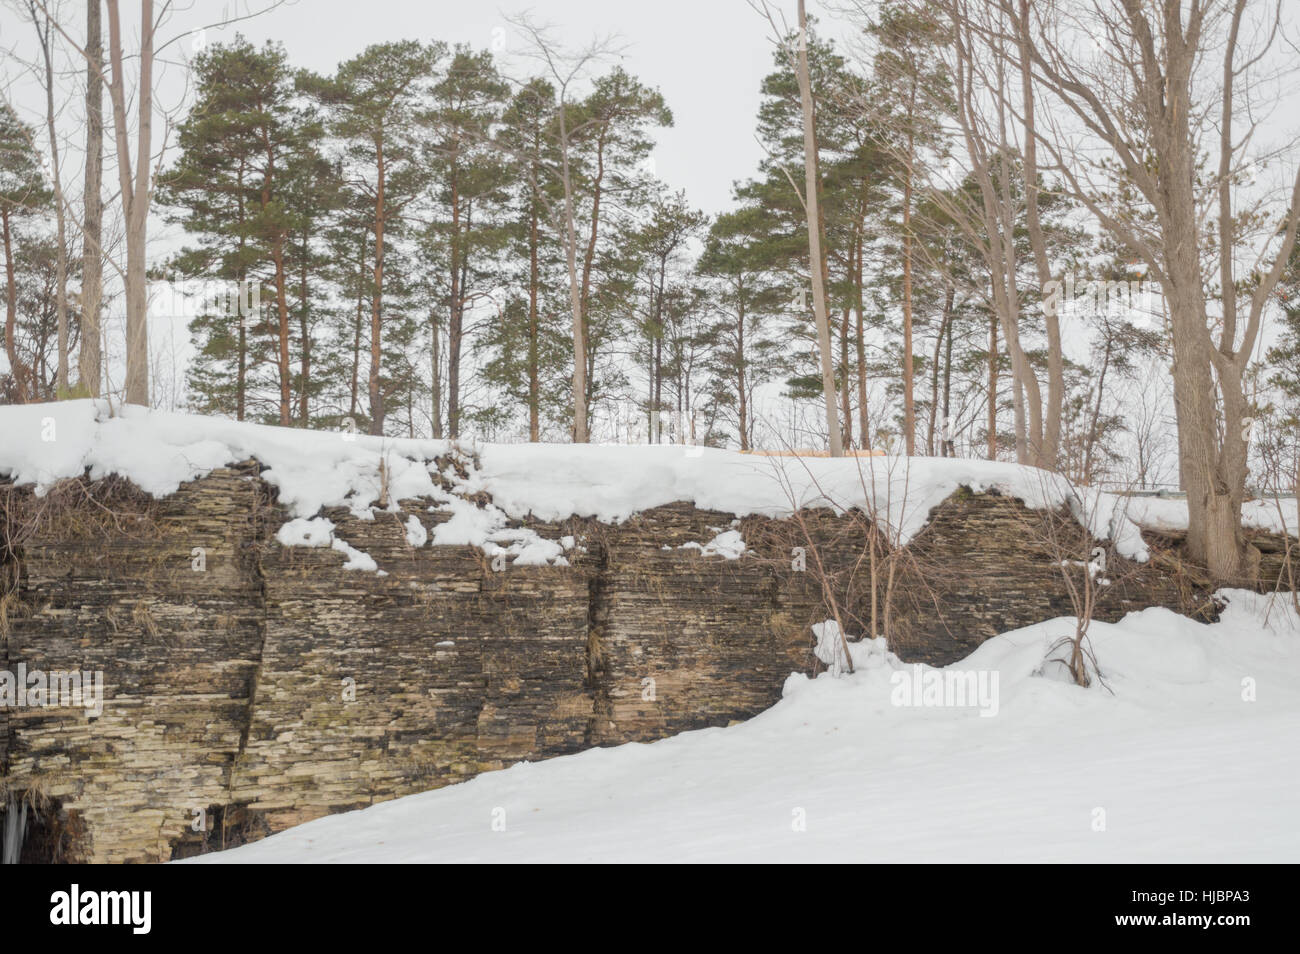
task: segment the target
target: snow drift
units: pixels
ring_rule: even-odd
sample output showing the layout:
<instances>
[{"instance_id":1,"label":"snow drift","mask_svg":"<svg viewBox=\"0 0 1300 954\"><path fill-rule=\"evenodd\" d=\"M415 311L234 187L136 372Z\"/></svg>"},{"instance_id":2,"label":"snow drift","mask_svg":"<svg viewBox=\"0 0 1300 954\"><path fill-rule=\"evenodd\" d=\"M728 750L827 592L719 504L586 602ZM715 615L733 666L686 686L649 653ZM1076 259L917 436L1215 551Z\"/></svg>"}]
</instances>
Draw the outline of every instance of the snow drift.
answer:
<instances>
[{"instance_id":1,"label":"snow drift","mask_svg":"<svg viewBox=\"0 0 1300 954\"><path fill-rule=\"evenodd\" d=\"M1300 621L1289 603L1234 589L1219 623L1205 626L1159 608L1132 614L1118 624L1092 623L1092 638L1107 686L1084 689L1036 674L1052 640L1073 631L1073 619L1052 620L993 638L952 671L997 674L997 711L990 719L979 705L900 704L900 684L939 671L905 666L873 640L853 644L857 674L841 678L790 676L782 702L747 723L512 767L454 786L315 821L241 848L193 859L206 862L761 861L1029 861L1084 862L1295 861L1300 858L1300 831L1292 821L1300 771Z\"/></svg>"}]
</instances>

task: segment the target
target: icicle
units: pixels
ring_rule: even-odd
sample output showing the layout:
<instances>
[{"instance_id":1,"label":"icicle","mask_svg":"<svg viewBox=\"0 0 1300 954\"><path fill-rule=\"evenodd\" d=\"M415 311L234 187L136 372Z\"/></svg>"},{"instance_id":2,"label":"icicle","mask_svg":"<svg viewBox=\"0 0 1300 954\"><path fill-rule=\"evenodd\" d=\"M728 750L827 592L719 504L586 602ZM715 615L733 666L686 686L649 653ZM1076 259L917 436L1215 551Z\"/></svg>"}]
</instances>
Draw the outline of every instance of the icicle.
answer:
<instances>
[{"instance_id":1,"label":"icicle","mask_svg":"<svg viewBox=\"0 0 1300 954\"><path fill-rule=\"evenodd\" d=\"M25 798L20 804L16 802L14 796L10 794L6 808L3 830L0 834L0 864L18 864L26 831L28 806Z\"/></svg>"}]
</instances>

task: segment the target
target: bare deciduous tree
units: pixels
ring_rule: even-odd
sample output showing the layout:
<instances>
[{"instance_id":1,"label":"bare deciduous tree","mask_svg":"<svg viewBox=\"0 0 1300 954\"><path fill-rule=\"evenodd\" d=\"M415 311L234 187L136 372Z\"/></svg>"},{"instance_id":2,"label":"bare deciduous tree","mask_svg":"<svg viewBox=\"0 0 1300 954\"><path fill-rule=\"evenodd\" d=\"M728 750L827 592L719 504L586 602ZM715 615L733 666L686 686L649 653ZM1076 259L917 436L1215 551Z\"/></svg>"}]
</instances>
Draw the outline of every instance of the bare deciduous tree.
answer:
<instances>
[{"instance_id":1,"label":"bare deciduous tree","mask_svg":"<svg viewBox=\"0 0 1300 954\"><path fill-rule=\"evenodd\" d=\"M560 163L560 179L563 190L562 232L569 286L574 356L574 369L572 381L573 419L573 439L576 444L589 441L587 395L587 334L582 285L578 269L577 202L574 178L573 155L575 137L579 131L570 125L571 92L592 64L616 52L613 38L598 38L578 51L567 51L561 48L546 28L524 15L511 20L531 47L532 56L543 64L555 86L557 100L558 148Z\"/></svg>"},{"instance_id":2,"label":"bare deciduous tree","mask_svg":"<svg viewBox=\"0 0 1300 954\"><path fill-rule=\"evenodd\" d=\"M137 90L137 146L133 164L129 142L124 54L118 0L107 0L111 78L109 83L121 200L126 227L127 264L125 274L126 322L126 371L124 399L126 403L149 406L146 249L147 223L152 187L151 167L152 151L154 36L153 0L141 0L141 33Z\"/></svg>"},{"instance_id":3,"label":"bare deciduous tree","mask_svg":"<svg viewBox=\"0 0 1300 954\"><path fill-rule=\"evenodd\" d=\"M1043 111L1056 120L1035 132L1065 190L1089 209L1103 228L1144 265L1163 290L1170 312L1181 479L1188 496L1190 556L1222 581L1254 576L1258 565L1241 532L1241 513L1247 474L1250 405L1243 386L1247 368L1259 339L1264 312L1295 245L1300 218L1300 170L1277 195L1253 196L1242 186L1253 166L1274 156L1257 144L1263 116L1256 101L1264 83L1274 83L1280 67L1271 61L1280 31L1280 1L1247 19L1248 0L1096 0L1086 4L1041 3L1021 18L1010 0L998 0L1015 39L1011 51L1056 106ZM1134 190L1141 203L1115 202L1117 177ZM1079 37L1094 37L1102 55L1081 55Z\"/></svg>"},{"instance_id":4,"label":"bare deciduous tree","mask_svg":"<svg viewBox=\"0 0 1300 954\"><path fill-rule=\"evenodd\" d=\"M101 390L101 343L100 316L103 291L103 212L102 189L103 163L103 122L102 81L103 57L100 0L87 0L86 77L86 149L83 205L84 215L80 309L82 325L78 365L81 389L90 397L98 397Z\"/></svg>"},{"instance_id":5,"label":"bare deciduous tree","mask_svg":"<svg viewBox=\"0 0 1300 954\"><path fill-rule=\"evenodd\" d=\"M805 161L805 210L808 226L810 266L814 312L817 332L830 452L833 457L843 456L842 434L839 422L826 290L827 282L827 265L824 248L824 225L820 202L820 178L815 121L815 108L809 68L807 41L807 20L804 0L798 0L798 45L797 74L802 105Z\"/></svg>"}]
</instances>

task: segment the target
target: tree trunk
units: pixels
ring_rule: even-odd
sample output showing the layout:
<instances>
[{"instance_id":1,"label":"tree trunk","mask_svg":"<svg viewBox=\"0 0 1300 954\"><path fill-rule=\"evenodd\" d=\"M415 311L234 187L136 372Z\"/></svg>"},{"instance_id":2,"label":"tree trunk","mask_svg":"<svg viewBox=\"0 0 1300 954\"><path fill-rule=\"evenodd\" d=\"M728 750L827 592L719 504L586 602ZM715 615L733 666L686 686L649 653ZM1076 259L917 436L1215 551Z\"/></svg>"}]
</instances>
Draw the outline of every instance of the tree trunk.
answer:
<instances>
[{"instance_id":1,"label":"tree trunk","mask_svg":"<svg viewBox=\"0 0 1300 954\"><path fill-rule=\"evenodd\" d=\"M738 413L740 448L743 452L750 450L749 439L748 410L745 355L745 317L743 279L738 282L737 350L736 355L737 377Z\"/></svg>"},{"instance_id":2,"label":"tree trunk","mask_svg":"<svg viewBox=\"0 0 1300 954\"><path fill-rule=\"evenodd\" d=\"M1236 362L1222 362L1218 367L1222 420L1221 438L1215 374L1198 244L1194 241L1200 227L1195 191L1196 163L1188 117L1192 51L1182 48L1171 67L1169 117L1154 141L1165 189L1165 293L1170 304L1174 358L1174 391L1180 454L1189 510L1188 554L1220 582L1238 582L1247 568L1241 509L1247 472L1247 449L1242 422L1246 415L1246 400ZM1229 300L1235 305L1235 288L1222 288L1226 314Z\"/></svg>"},{"instance_id":3,"label":"tree trunk","mask_svg":"<svg viewBox=\"0 0 1300 954\"><path fill-rule=\"evenodd\" d=\"M1023 103L1024 144L1022 150L1024 167L1027 234L1033 256L1041 295L1052 279L1045 238L1039 214L1039 193L1036 156L1037 139L1032 71L1028 54L1029 0L1019 0L1021 59L1021 80ZM1036 454L1035 466L1056 470L1058 465L1064 396L1064 362L1058 310L1054 307L1044 307L1043 317L1047 341L1048 393L1040 442Z\"/></svg>"},{"instance_id":4,"label":"tree trunk","mask_svg":"<svg viewBox=\"0 0 1300 954\"><path fill-rule=\"evenodd\" d=\"M46 113L47 129L51 154L51 173L56 216L56 305L57 351L56 396L62 398L67 396L69 385L68 324L67 313L67 272L66 215L62 185L59 147L55 119L54 94L54 78L51 45L52 25L47 21L45 28L41 29L40 20L43 15L32 1L30 8L40 42L45 70Z\"/></svg>"},{"instance_id":5,"label":"tree trunk","mask_svg":"<svg viewBox=\"0 0 1300 954\"><path fill-rule=\"evenodd\" d=\"M364 296L366 249L366 236L363 229L360 236L358 259L357 288L357 299L355 305L354 330L354 339L352 345L352 358L350 380L350 394L349 415L355 417L358 411L359 399L359 382L361 351L361 330L364 318Z\"/></svg>"},{"instance_id":6,"label":"tree trunk","mask_svg":"<svg viewBox=\"0 0 1300 954\"><path fill-rule=\"evenodd\" d=\"M927 452L931 457L936 455L935 439L937 435L941 443L946 438L936 430L939 401L940 355L949 327L955 295L954 287L950 284L947 289L941 322L934 348L931 372L931 389L930 411L928 416L927 445ZM938 452L938 456L944 456L940 448Z\"/></svg>"},{"instance_id":7,"label":"tree trunk","mask_svg":"<svg viewBox=\"0 0 1300 954\"><path fill-rule=\"evenodd\" d=\"M819 168L812 93L807 51L807 20L804 0L799 0L798 79L802 104L805 160L805 208L808 226L810 270L822 376L823 395L830 452L831 457L843 457L843 450L837 408L825 282L825 258L822 246L822 227L819 198Z\"/></svg>"},{"instance_id":8,"label":"tree trunk","mask_svg":"<svg viewBox=\"0 0 1300 954\"><path fill-rule=\"evenodd\" d=\"M561 159L565 214L565 243L566 261L569 279L574 359L572 386L573 416L573 442L578 443L588 442L586 387L587 362L585 328L582 300L577 276L575 207L569 156L569 148L565 104L561 102L559 108Z\"/></svg>"},{"instance_id":9,"label":"tree trunk","mask_svg":"<svg viewBox=\"0 0 1300 954\"><path fill-rule=\"evenodd\" d=\"M127 263L125 275L126 323L126 374L124 399L126 403L149 406L149 392L146 247L148 214L151 189L151 159L153 43L153 0L141 0L141 39L139 85L137 92L137 150L133 168L128 141L123 53L118 0L106 0L109 18L109 42L112 70L110 84L122 201L126 228Z\"/></svg>"},{"instance_id":10,"label":"tree trunk","mask_svg":"<svg viewBox=\"0 0 1300 954\"><path fill-rule=\"evenodd\" d=\"M300 266L300 328L301 344L299 402L299 412L300 426L305 428L310 426L309 401L312 344L309 327L309 296L308 279L310 252L310 226L306 226L302 238L302 260Z\"/></svg>"},{"instance_id":11,"label":"tree trunk","mask_svg":"<svg viewBox=\"0 0 1300 954\"><path fill-rule=\"evenodd\" d=\"M126 403L149 406L149 394L146 245L151 186L151 158L153 42L153 0L141 0L140 86L137 90L137 150L133 168L128 141L123 53L118 0L106 0L109 18L109 44L112 69L110 85L122 202L126 228L127 264L125 276L126 322L126 374L124 399Z\"/></svg>"},{"instance_id":12,"label":"tree trunk","mask_svg":"<svg viewBox=\"0 0 1300 954\"><path fill-rule=\"evenodd\" d=\"M432 321L431 350L431 376L432 436L436 439L442 439L444 435L442 408L442 369L441 336L439 325L436 318Z\"/></svg>"},{"instance_id":13,"label":"tree trunk","mask_svg":"<svg viewBox=\"0 0 1300 954\"><path fill-rule=\"evenodd\" d=\"M849 343L849 330L851 318L851 304L846 303L840 323L840 397L843 443L846 448L853 447L853 439L850 374L851 365Z\"/></svg>"},{"instance_id":14,"label":"tree trunk","mask_svg":"<svg viewBox=\"0 0 1300 954\"><path fill-rule=\"evenodd\" d=\"M534 168L532 199L529 212L529 303L528 358L528 388L529 440L537 443L540 439L540 406L539 365L540 361L539 334L539 252L538 199L536 185L536 168Z\"/></svg>"},{"instance_id":15,"label":"tree trunk","mask_svg":"<svg viewBox=\"0 0 1300 954\"><path fill-rule=\"evenodd\" d=\"M987 459L997 460L997 409L998 363L997 340L998 318L995 314L990 316L988 360L987 443Z\"/></svg>"},{"instance_id":16,"label":"tree trunk","mask_svg":"<svg viewBox=\"0 0 1300 954\"><path fill-rule=\"evenodd\" d=\"M247 319L240 308L240 313L237 317L238 339L236 385L236 419L241 422L245 420L247 405L247 376L249 368L248 353ZM246 201L244 189L245 168L245 160L241 157L237 174L238 237L236 260L239 264L236 276L237 288L241 288L246 280L245 253L247 240L246 219Z\"/></svg>"},{"instance_id":17,"label":"tree trunk","mask_svg":"<svg viewBox=\"0 0 1300 954\"><path fill-rule=\"evenodd\" d=\"M596 145L596 172L592 180L592 201L591 226L583 257L580 287L580 308L584 318L582 330L584 355L587 361L585 380L584 406L589 406L592 400L595 383L594 363L595 357L590 350L590 330L586 320L590 299L591 281L598 239L602 204L605 166L606 130L603 126Z\"/></svg>"},{"instance_id":18,"label":"tree trunk","mask_svg":"<svg viewBox=\"0 0 1300 954\"><path fill-rule=\"evenodd\" d=\"M6 354L15 383L15 395L17 403L25 403L28 399L25 367L18 357L16 342L16 280L9 212L7 208L0 206L0 225L2 229L5 260L6 286L6 307L5 342Z\"/></svg>"},{"instance_id":19,"label":"tree trunk","mask_svg":"<svg viewBox=\"0 0 1300 954\"><path fill-rule=\"evenodd\" d=\"M1096 401L1093 406L1079 479L1086 484L1092 482L1092 463L1099 430L1105 383L1111 358L1113 345L1113 336L1107 326L1103 359L1098 378Z\"/></svg>"},{"instance_id":20,"label":"tree trunk","mask_svg":"<svg viewBox=\"0 0 1300 954\"><path fill-rule=\"evenodd\" d=\"M986 200L990 223L996 223L996 235L991 236L993 254L992 273L995 307L1003 322L1003 333L1012 363L1013 397L1016 422L1018 463L1042 467L1050 465L1043 458L1042 396L1038 378L1023 349L1020 336L1021 316L1018 280L1019 268L1014 239L1018 204L1012 192L1011 180L1012 172L1008 158L1011 146L1007 138L1003 103L999 100L999 134L998 160L1000 164L999 201L992 203L991 193Z\"/></svg>"},{"instance_id":21,"label":"tree trunk","mask_svg":"<svg viewBox=\"0 0 1300 954\"><path fill-rule=\"evenodd\" d=\"M859 230L857 241L856 265L853 283L855 299L856 324L857 374L859 429L859 443L862 448L870 450L872 442L869 431L868 414L866 365L862 268L864 252L863 236Z\"/></svg>"},{"instance_id":22,"label":"tree trunk","mask_svg":"<svg viewBox=\"0 0 1300 954\"><path fill-rule=\"evenodd\" d=\"M382 305L384 265L385 189L385 165L382 140L376 140L377 169L377 184L374 225L375 239L371 320L370 363L368 385L368 398L371 418L369 431L371 435L382 435L384 422L384 395L381 383L382 315Z\"/></svg>"},{"instance_id":23,"label":"tree trunk","mask_svg":"<svg viewBox=\"0 0 1300 954\"><path fill-rule=\"evenodd\" d=\"M282 235L277 234L272 244L272 255L275 273L277 311L279 391L279 422L281 426L290 426L291 420L292 394L289 343L290 331ZM242 302L239 306L242 312L243 307Z\"/></svg>"},{"instance_id":24,"label":"tree trunk","mask_svg":"<svg viewBox=\"0 0 1300 954\"><path fill-rule=\"evenodd\" d=\"M945 354L943 381L943 428L942 433L943 447L941 457L955 457L955 446L952 432L951 411L950 401L951 397L951 381L953 338L953 323L950 319L947 326L947 336Z\"/></svg>"},{"instance_id":25,"label":"tree trunk","mask_svg":"<svg viewBox=\"0 0 1300 954\"><path fill-rule=\"evenodd\" d=\"M652 357L651 366L651 392L650 396L652 428L654 432L649 439L651 443L662 444L663 424L661 417L663 406L662 398L663 366L662 359L664 328L662 312L666 279L666 258L661 257L655 283L652 288L654 301L652 318L650 323L653 336L651 344Z\"/></svg>"},{"instance_id":26,"label":"tree trunk","mask_svg":"<svg viewBox=\"0 0 1300 954\"><path fill-rule=\"evenodd\" d=\"M911 457L914 453L915 425L913 347L912 243L911 228L911 213L913 189L914 140L911 130L911 116L915 110L915 87L913 84L909 116L903 206L903 351L904 431L906 454Z\"/></svg>"},{"instance_id":27,"label":"tree trunk","mask_svg":"<svg viewBox=\"0 0 1300 954\"><path fill-rule=\"evenodd\" d=\"M460 251L461 207L456 173L453 169L449 184L451 199L452 224L450 240L450 285L447 370L448 379L447 396L447 421L449 438L456 439L459 435L459 372L463 317L463 299L461 257Z\"/></svg>"},{"instance_id":28,"label":"tree trunk","mask_svg":"<svg viewBox=\"0 0 1300 954\"><path fill-rule=\"evenodd\" d=\"M283 230L275 224L271 244L271 255L273 264L277 315L277 366L279 381L278 423L282 426L289 426L291 422L292 393L291 382L289 338L290 334ZM261 190L262 213L265 218L271 202L271 191L275 173L273 155L267 130L264 126L262 131L267 159L267 167L264 174ZM243 293L236 296L240 318L244 317Z\"/></svg>"},{"instance_id":29,"label":"tree trunk","mask_svg":"<svg viewBox=\"0 0 1300 954\"><path fill-rule=\"evenodd\" d=\"M102 101L102 45L100 0L87 0L87 81L86 104L87 124L84 192L84 213L81 312L82 325L78 369L82 389L91 397L99 397L101 392L101 351L102 335L100 325L103 256L102 243L103 106Z\"/></svg>"}]
</instances>

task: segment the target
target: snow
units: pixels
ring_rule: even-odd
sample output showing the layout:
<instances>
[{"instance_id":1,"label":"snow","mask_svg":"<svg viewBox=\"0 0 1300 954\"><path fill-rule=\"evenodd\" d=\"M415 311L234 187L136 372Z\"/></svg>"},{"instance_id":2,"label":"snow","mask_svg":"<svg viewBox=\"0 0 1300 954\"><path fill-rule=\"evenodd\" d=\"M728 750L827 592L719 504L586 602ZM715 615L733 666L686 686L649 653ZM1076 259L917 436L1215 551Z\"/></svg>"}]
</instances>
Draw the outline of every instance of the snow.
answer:
<instances>
[{"instance_id":1,"label":"snow","mask_svg":"<svg viewBox=\"0 0 1300 954\"><path fill-rule=\"evenodd\" d=\"M746 545L741 534L738 530L723 530L719 528L710 528L717 531L717 535L704 545L693 541L682 545L677 549L695 549L707 556L717 555L729 560L735 560L740 558L746 550Z\"/></svg>"},{"instance_id":2,"label":"snow","mask_svg":"<svg viewBox=\"0 0 1300 954\"><path fill-rule=\"evenodd\" d=\"M277 531L276 539L282 546L322 547L331 545L334 540L334 523L327 518L319 517L310 519L296 518L287 522Z\"/></svg>"},{"instance_id":3,"label":"snow","mask_svg":"<svg viewBox=\"0 0 1300 954\"><path fill-rule=\"evenodd\" d=\"M849 670L849 659L845 649L845 642L838 623L834 620L826 620L811 626L816 642L814 654L826 667L826 671L833 677L837 677Z\"/></svg>"},{"instance_id":4,"label":"snow","mask_svg":"<svg viewBox=\"0 0 1300 954\"><path fill-rule=\"evenodd\" d=\"M1032 508L1059 507L1072 497L1067 482L1058 476L1026 466L972 459L875 457L846 459L765 457L718 449L675 446L619 446L529 445L486 445L480 450L482 469L471 477L469 487L488 491L496 504L511 514L530 513L546 521L580 514L616 524L638 511L678 501L742 516L753 514L784 516L799 508L826 506L840 511L855 507L877 511L896 543L905 545L927 524L930 512L962 485L977 493L995 490L1023 499ZM1141 560L1148 554L1137 526L1122 515L1119 497L1085 491L1085 518L1098 539L1113 539L1121 553Z\"/></svg>"},{"instance_id":5,"label":"snow","mask_svg":"<svg viewBox=\"0 0 1300 954\"><path fill-rule=\"evenodd\" d=\"M87 400L0 408L0 474L8 473L18 484L32 483L41 488L88 470L94 479L114 472L127 477L145 491L158 497L173 493L179 485L225 465L256 457L266 468L263 477L279 489L280 500L295 517L313 517L325 506L371 507L381 496L380 459L388 465L389 496L394 500L423 495L442 497L424 463L448 451L447 442L399 442L382 438L241 423L218 418L148 410L134 406L116 407L111 414L105 402ZM53 439L43 439L51 431L45 422L53 423Z\"/></svg>"},{"instance_id":6,"label":"snow","mask_svg":"<svg viewBox=\"0 0 1300 954\"><path fill-rule=\"evenodd\" d=\"M1137 525L1124 511L1164 523L1178 523L1177 502L1130 499L1084 489L1081 507L1064 478L1031 468L973 459L876 457L847 459L772 457L685 446L486 445L464 448L445 441L396 439L239 423L223 419L126 407L112 409L102 400L0 408L0 474L42 490L63 477L119 473L158 497L220 466L255 457L293 519L313 519L326 507L345 507L362 519L371 519L386 491L390 511L403 499L426 497L451 515L432 532L433 545L468 544L527 563L562 563L570 547L508 524L529 516L546 522L587 515L613 524L649 508L680 501L742 517L749 514L788 515L796 506L875 509L894 542L906 544L927 523L930 511L962 485L977 493L994 490L1023 499L1030 507L1057 507L1070 500L1098 539L1111 539L1122 554L1141 560L1148 555ZM744 541L725 531L701 550L734 559ZM459 458L469 476L438 472L435 458ZM485 490L493 502L482 507L470 498ZM1252 508L1251 518L1266 523L1267 507ZM324 545L314 537L293 545ZM411 544L419 537L407 521Z\"/></svg>"},{"instance_id":7,"label":"snow","mask_svg":"<svg viewBox=\"0 0 1300 954\"><path fill-rule=\"evenodd\" d=\"M652 744L627 744L487 773L467 782L314 821L247 846L194 859L199 862L600 862L745 861L998 862L1294 862L1300 859L1300 829L1293 822L1300 773L1300 619L1286 602L1234 589L1220 623L1206 626L1158 608L1131 614L1118 624L1092 623L1091 636L1107 685L1084 688L1035 675L1053 641L1074 631L1073 619L1052 620L993 638L962 662L942 671L903 665L877 640L854 643L855 675L790 675L781 702L743 725L684 733ZM965 675L996 691L996 706L908 701L907 682L939 673Z\"/></svg>"},{"instance_id":8,"label":"snow","mask_svg":"<svg viewBox=\"0 0 1300 954\"><path fill-rule=\"evenodd\" d=\"M357 570L387 574L380 570L374 560L367 554L353 547L340 538L335 537L331 543L331 548L342 553L348 558L342 568L346 570Z\"/></svg>"},{"instance_id":9,"label":"snow","mask_svg":"<svg viewBox=\"0 0 1300 954\"><path fill-rule=\"evenodd\" d=\"M346 570L358 570L388 575L380 570L373 558L336 536L334 523L326 517L308 518L295 518L282 525L276 533L276 539L282 546L329 547L344 554L347 558L342 568ZM409 541L411 537L411 530L408 523L407 532ZM412 518L418 525L418 518Z\"/></svg>"},{"instance_id":10,"label":"snow","mask_svg":"<svg viewBox=\"0 0 1300 954\"><path fill-rule=\"evenodd\" d=\"M414 548L418 548L424 545L428 539L428 533L419 519L416 515L412 514L407 519L405 525L406 537L408 544Z\"/></svg>"},{"instance_id":11,"label":"snow","mask_svg":"<svg viewBox=\"0 0 1300 954\"><path fill-rule=\"evenodd\" d=\"M1186 500L1175 498L1145 497L1129 498L1127 515L1142 527L1156 531L1184 532L1188 524ZM1280 500L1271 499L1249 500L1243 504L1242 522L1245 527L1299 537L1300 519L1297 512L1297 501L1293 497Z\"/></svg>"}]
</instances>

